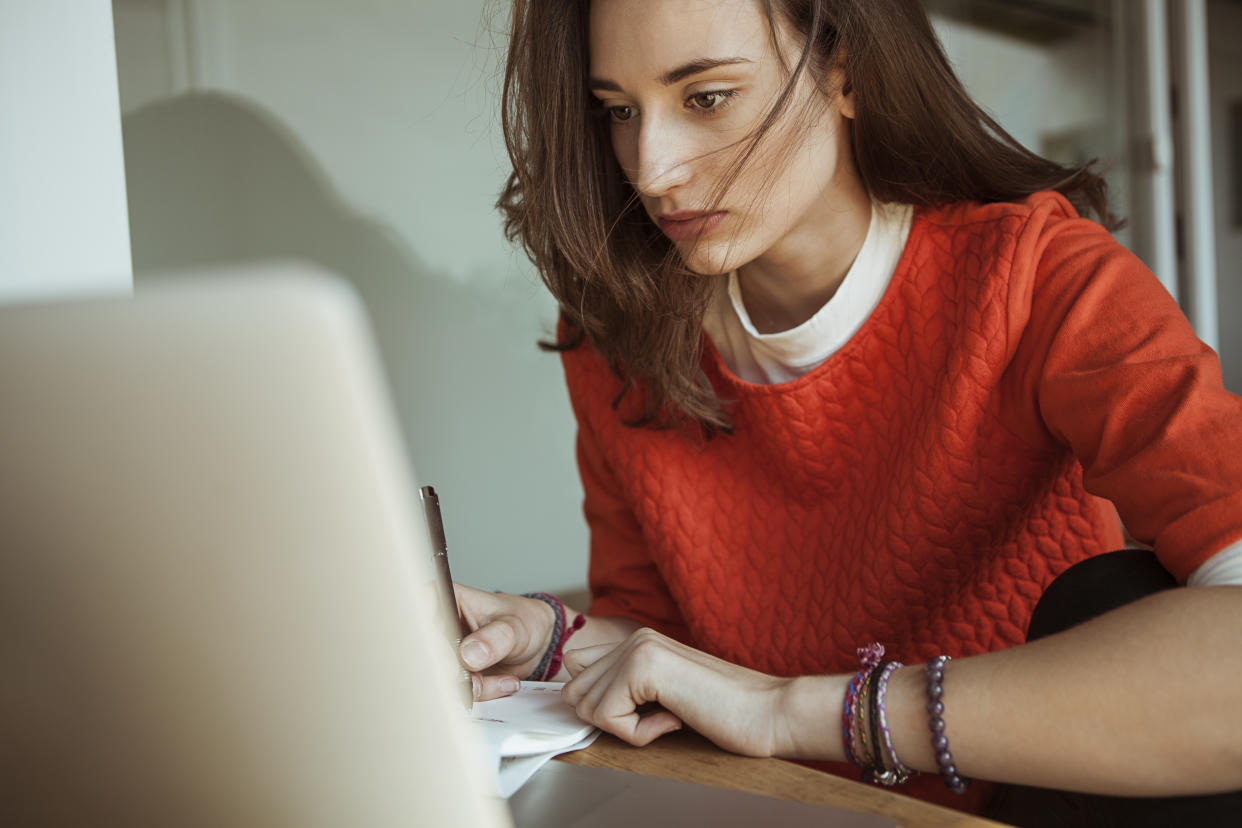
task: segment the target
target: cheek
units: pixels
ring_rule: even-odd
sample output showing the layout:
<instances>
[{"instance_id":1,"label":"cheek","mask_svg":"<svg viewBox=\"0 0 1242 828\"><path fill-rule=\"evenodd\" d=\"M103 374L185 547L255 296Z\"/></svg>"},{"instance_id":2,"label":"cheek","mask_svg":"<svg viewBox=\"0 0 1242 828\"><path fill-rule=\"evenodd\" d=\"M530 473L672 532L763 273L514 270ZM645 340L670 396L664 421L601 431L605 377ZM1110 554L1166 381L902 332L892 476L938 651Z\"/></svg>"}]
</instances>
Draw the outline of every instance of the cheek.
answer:
<instances>
[{"instance_id":1,"label":"cheek","mask_svg":"<svg viewBox=\"0 0 1242 828\"><path fill-rule=\"evenodd\" d=\"M786 214L790 206L792 192L790 187L799 187L802 170L788 168L766 153L757 154L752 157L732 184L725 200L729 208L735 211L737 219L729 233L732 243L750 245L760 243L786 222Z\"/></svg>"},{"instance_id":2,"label":"cheek","mask_svg":"<svg viewBox=\"0 0 1242 828\"><path fill-rule=\"evenodd\" d=\"M833 187L838 167L838 155L835 147L828 141L812 141L799 147L795 152L775 161L768 169L768 178L758 189L765 199L770 218L778 224L796 219Z\"/></svg>"},{"instance_id":3,"label":"cheek","mask_svg":"<svg viewBox=\"0 0 1242 828\"><path fill-rule=\"evenodd\" d=\"M632 185L637 167L637 142L632 134L633 130L623 130L613 127L611 131L611 144L614 155L626 178Z\"/></svg>"}]
</instances>

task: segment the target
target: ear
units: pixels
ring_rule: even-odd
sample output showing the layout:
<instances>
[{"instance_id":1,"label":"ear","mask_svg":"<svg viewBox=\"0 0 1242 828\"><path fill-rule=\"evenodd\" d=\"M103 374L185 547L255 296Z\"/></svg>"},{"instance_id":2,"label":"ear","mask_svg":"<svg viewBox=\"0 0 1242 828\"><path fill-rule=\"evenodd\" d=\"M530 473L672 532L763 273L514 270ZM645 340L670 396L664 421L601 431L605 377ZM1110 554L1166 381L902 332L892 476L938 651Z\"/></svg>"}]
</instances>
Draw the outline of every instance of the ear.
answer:
<instances>
[{"instance_id":1,"label":"ear","mask_svg":"<svg viewBox=\"0 0 1242 828\"><path fill-rule=\"evenodd\" d=\"M849 78L842 70L838 70L840 77L840 85L838 96L839 114L848 119L854 119L855 115L855 99L852 84Z\"/></svg>"},{"instance_id":2,"label":"ear","mask_svg":"<svg viewBox=\"0 0 1242 828\"><path fill-rule=\"evenodd\" d=\"M836 107L839 115L852 120L855 116L855 98L851 81L845 69L845 56L843 48L837 55L835 64L828 74L825 86L825 94L830 96L829 102Z\"/></svg>"}]
</instances>

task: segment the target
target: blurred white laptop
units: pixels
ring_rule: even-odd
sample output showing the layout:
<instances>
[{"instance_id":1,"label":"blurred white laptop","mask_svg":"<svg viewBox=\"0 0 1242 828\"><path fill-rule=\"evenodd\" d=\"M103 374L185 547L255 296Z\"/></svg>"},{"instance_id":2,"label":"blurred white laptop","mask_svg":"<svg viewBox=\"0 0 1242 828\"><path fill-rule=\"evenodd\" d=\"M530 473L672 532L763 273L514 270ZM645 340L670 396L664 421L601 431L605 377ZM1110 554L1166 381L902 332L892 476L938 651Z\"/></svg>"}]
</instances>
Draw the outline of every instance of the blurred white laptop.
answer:
<instances>
[{"instance_id":1,"label":"blurred white laptop","mask_svg":"<svg viewBox=\"0 0 1242 828\"><path fill-rule=\"evenodd\" d=\"M754 824L757 815L782 825L892 825L887 819L555 762L508 803L492 796L463 709L454 694L452 657L433 615L435 600L426 532L361 303L342 283L302 265L288 264L235 272L228 278L186 278L131 298L0 309L0 825L251 826L266 828L557 825Z\"/></svg>"}]
</instances>

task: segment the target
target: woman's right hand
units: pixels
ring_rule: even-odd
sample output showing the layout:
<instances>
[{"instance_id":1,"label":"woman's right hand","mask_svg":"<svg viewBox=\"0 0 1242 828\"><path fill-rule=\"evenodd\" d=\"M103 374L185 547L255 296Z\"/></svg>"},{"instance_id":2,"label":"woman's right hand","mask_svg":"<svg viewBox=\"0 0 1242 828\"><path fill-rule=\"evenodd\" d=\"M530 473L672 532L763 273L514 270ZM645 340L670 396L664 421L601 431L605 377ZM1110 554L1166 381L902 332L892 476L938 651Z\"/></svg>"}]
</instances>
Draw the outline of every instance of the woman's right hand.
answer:
<instances>
[{"instance_id":1,"label":"woman's right hand","mask_svg":"<svg viewBox=\"0 0 1242 828\"><path fill-rule=\"evenodd\" d=\"M509 695L518 689L519 679L529 675L538 665L549 644L555 623L555 613L545 601L509 594L487 592L459 584L454 584L458 607L472 632L463 639L459 652L460 661L471 671L475 700L482 701Z\"/></svg>"}]
</instances>

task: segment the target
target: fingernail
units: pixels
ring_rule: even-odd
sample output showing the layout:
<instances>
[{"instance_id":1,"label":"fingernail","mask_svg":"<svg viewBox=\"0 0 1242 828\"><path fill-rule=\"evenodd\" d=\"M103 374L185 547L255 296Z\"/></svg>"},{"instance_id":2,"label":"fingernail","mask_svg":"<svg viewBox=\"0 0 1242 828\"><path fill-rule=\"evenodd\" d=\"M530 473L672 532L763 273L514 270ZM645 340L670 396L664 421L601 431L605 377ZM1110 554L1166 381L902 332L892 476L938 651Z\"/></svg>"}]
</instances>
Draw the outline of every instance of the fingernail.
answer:
<instances>
[{"instance_id":1,"label":"fingernail","mask_svg":"<svg viewBox=\"0 0 1242 828\"><path fill-rule=\"evenodd\" d=\"M507 677L500 680L499 685L501 692L508 694L515 693L519 688L519 684L518 680L510 677Z\"/></svg>"},{"instance_id":2,"label":"fingernail","mask_svg":"<svg viewBox=\"0 0 1242 828\"><path fill-rule=\"evenodd\" d=\"M470 641L463 646L461 650L461 656L466 665L474 669L480 669L486 666L488 655L486 647L478 641Z\"/></svg>"},{"instance_id":3,"label":"fingernail","mask_svg":"<svg viewBox=\"0 0 1242 828\"><path fill-rule=\"evenodd\" d=\"M481 694L481 681L476 677L472 676L471 679L472 683L473 697L477 700Z\"/></svg>"}]
</instances>

